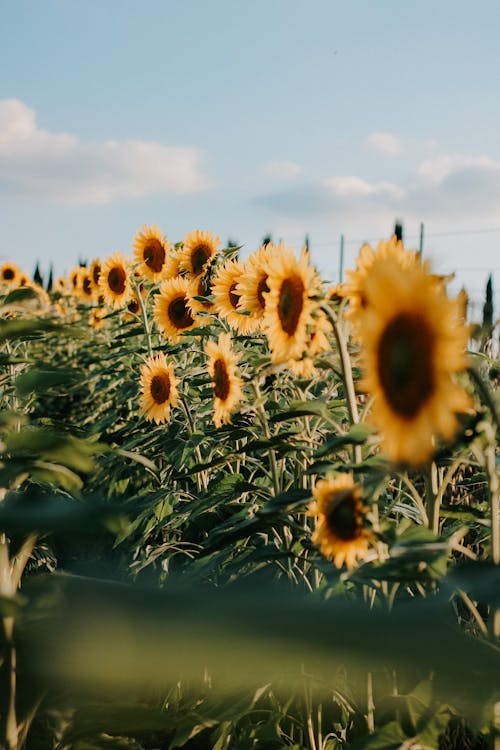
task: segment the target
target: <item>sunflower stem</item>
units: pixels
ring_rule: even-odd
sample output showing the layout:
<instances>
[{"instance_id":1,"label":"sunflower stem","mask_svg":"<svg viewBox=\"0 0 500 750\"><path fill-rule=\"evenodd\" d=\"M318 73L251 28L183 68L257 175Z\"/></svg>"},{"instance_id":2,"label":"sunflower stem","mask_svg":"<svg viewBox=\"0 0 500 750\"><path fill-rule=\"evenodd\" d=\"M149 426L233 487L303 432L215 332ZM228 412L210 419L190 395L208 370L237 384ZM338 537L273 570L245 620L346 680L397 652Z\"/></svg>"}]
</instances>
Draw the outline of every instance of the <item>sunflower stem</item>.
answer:
<instances>
[{"instance_id":1,"label":"sunflower stem","mask_svg":"<svg viewBox=\"0 0 500 750\"><path fill-rule=\"evenodd\" d=\"M495 565L500 564L500 490L498 473L496 469L496 463L495 446L491 444L485 448L485 460L490 498L491 524L491 549L492 559Z\"/></svg>"},{"instance_id":2,"label":"sunflower stem","mask_svg":"<svg viewBox=\"0 0 500 750\"><path fill-rule=\"evenodd\" d=\"M340 329L337 318L329 306L324 303L321 308L328 318L332 326L338 348L342 370L343 380L346 390L348 408L351 424L354 425L359 423L359 415L355 390L351 361L347 345L346 337ZM358 444L353 446L353 457L354 463L362 463L362 447Z\"/></svg>"},{"instance_id":3,"label":"sunflower stem","mask_svg":"<svg viewBox=\"0 0 500 750\"><path fill-rule=\"evenodd\" d=\"M5 747L6 750L18 750L18 730L16 712L16 650L14 642L14 617L2 617L3 640L0 664L0 719L1 723L0 736L1 747ZM9 558L8 540L5 533L0 533L0 594L8 598L16 592L13 583L11 565Z\"/></svg>"},{"instance_id":4,"label":"sunflower stem","mask_svg":"<svg viewBox=\"0 0 500 750\"><path fill-rule=\"evenodd\" d=\"M184 397L183 395L179 395L179 402L185 415L190 437L193 435L195 430L193 421ZM206 491L208 487L207 471L201 471L196 474L197 486L199 492L203 489ZM197 460L201 464L203 459L200 450L199 445L195 445L194 449Z\"/></svg>"},{"instance_id":5,"label":"sunflower stem","mask_svg":"<svg viewBox=\"0 0 500 750\"><path fill-rule=\"evenodd\" d=\"M153 352L151 338L151 329L150 331L149 321L145 304L142 294L140 290L140 286L134 279L133 284L137 297L141 311L141 315L144 327L146 338L149 357L153 357Z\"/></svg>"},{"instance_id":6,"label":"sunflower stem","mask_svg":"<svg viewBox=\"0 0 500 750\"><path fill-rule=\"evenodd\" d=\"M253 382L252 385L256 399L259 404L256 412L262 427L266 439L270 441L271 434L265 410L263 404L261 403L261 395L258 383ZM281 491L281 486L280 482L278 466L274 449L270 448L269 447L268 452L275 496L279 495Z\"/></svg>"},{"instance_id":7,"label":"sunflower stem","mask_svg":"<svg viewBox=\"0 0 500 750\"><path fill-rule=\"evenodd\" d=\"M482 401L488 408L494 420L496 431L500 431L500 415L497 409L495 401L491 392L481 376L473 366L467 368L467 372L477 387Z\"/></svg>"},{"instance_id":8,"label":"sunflower stem","mask_svg":"<svg viewBox=\"0 0 500 750\"><path fill-rule=\"evenodd\" d=\"M428 526L437 536L439 532L439 516L440 504L438 501L438 494L437 477L438 475L436 463L432 461L425 475L425 484L428 522Z\"/></svg>"}]
</instances>

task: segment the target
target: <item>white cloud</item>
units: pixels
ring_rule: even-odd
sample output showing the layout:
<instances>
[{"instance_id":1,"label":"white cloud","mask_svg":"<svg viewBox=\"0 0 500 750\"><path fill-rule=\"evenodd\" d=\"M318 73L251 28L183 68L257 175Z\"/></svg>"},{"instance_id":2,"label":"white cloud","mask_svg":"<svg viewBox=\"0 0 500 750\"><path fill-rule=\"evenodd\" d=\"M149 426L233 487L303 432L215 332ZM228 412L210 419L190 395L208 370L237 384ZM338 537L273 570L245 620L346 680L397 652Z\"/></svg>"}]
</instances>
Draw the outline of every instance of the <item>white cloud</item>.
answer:
<instances>
[{"instance_id":1,"label":"white cloud","mask_svg":"<svg viewBox=\"0 0 500 750\"><path fill-rule=\"evenodd\" d=\"M333 192L332 193L340 198L353 198L363 196L385 196L389 198L398 198L402 197L402 191L400 187L392 183L387 182L371 183L364 179L354 176L339 176L327 178L322 183Z\"/></svg>"},{"instance_id":2,"label":"white cloud","mask_svg":"<svg viewBox=\"0 0 500 750\"><path fill-rule=\"evenodd\" d=\"M497 226L500 222L500 163L486 156L474 156L441 154L432 159L423 160L410 175L399 183L371 181L358 175L335 175L314 181L302 180L289 189L278 191L257 200L281 217L300 217L306 221L319 221L339 227L341 231L364 231L368 227L390 226L396 217L400 217L406 222L427 222L432 224L434 230L474 229L483 226Z\"/></svg>"},{"instance_id":3,"label":"white cloud","mask_svg":"<svg viewBox=\"0 0 500 750\"><path fill-rule=\"evenodd\" d=\"M403 147L401 138L393 134L386 132L376 132L366 137L363 143L364 147L372 152L380 154L384 156L394 157L398 156L402 153Z\"/></svg>"},{"instance_id":4,"label":"white cloud","mask_svg":"<svg viewBox=\"0 0 500 750\"><path fill-rule=\"evenodd\" d=\"M34 111L18 99L0 99L0 192L47 198L58 202L88 204L105 204L121 198L142 196L150 194L189 194L210 188L211 183L200 171L200 151L192 147L167 146L160 143L136 140L124 141L108 140L92 144L81 143L74 135L63 133L51 133L37 127Z\"/></svg>"},{"instance_id":5,"label":"white cloud","mask_svg":"<svg viewBox=\"0 0 500 750\"><path fill-rule=\"evenodd\" d=\"M302 167L294 161L286 160L275 160L267 163L262 170L264 174L270 177L281 178L290 178L299 175L302 171Z\"/></svg>"},{"instance_id":6,"label":"white cloud","mask_svg":"<svg viewBox=\"0 0 500 750\"><path fill-rule=\"evenodd\" d=\"M417 177L434 184L438 184L442 182L450 175L458 171L478 168L481 170L496 169L500 166L498 163L486 156L470 157L455 154L453 155L441 155L431 159L425 159L417 169Z\"/></svg>"}]
</instances>

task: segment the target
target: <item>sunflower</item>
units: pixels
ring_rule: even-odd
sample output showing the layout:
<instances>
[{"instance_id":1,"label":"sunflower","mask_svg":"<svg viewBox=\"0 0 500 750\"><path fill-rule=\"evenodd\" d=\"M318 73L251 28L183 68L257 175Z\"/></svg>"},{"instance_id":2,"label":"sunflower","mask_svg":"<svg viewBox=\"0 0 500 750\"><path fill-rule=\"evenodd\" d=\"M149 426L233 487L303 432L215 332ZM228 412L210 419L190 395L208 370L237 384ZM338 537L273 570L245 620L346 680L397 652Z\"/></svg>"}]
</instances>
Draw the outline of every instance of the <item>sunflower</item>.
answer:
<instances>
[{"instance_id":1,"label":"sunflower","mask_svg":"<svg viewBox=\"0 0 500 750\"><path fill-rule=\"evenodd\" d=\"M151 281L156 282L162 279L165 271L165 266L169 256L171 246L159 228L155 225L149 226L143 224L142 231L138 232L133 241L134 253L135 258L140 264L138 271Z\"/></svg>"},{"instance_id":2,"label":"sunflower","mask_svg":"<svg viewBox=\"0 0 500 750\"><path fill-rule=\"evenodd\" d=\"M332 560L336 568L341 568L344 562L349 569L357 565L357 559L364 559L367 554L369 543L375 536L364 527L364 520L367 510L362 501L360 485L355 485L351 474L340 474L334 479L319 480L313 490L313 500L309 506L308 515L314 516L316 520L312 541L326 558Z\"/></svg>"},{"instance_id":3,"label":"sunflower","mask_svg":"<svg viewBox=\"0 0 500 750\"><path fill-rule=\"evenodd\" d=\"M158 327L163 336L173 343L179 340L183 332L188 331L201 323L198 317L192 309L191 304L192 297L197 293L196 288L188 279L177 277L163 282L160 287L160 292L156 297L153 314Z\"/></svg>"},{"instance_id":4,"label":"sunflower","mask_svg":"<svg viewBox=\"0 0 500 750\"><path fill-rule=\"evenodd\" d=\"M263 327L268 340L273 362L284 362L290 359L301 359L308 343L308 326L314 326L313 312L315 308L315 303L312 298L320 292L319 279L314 268L309 263L309 255L307 251L303 251L298 262L293 251L280 245L268 264L269 274L267 283L270 292L263 292L266 302L263 323Z\"/></svg>"},{"instance_id":5,"label":"sunflower","mask_svg":"<svg viewBox=\"0 0 500 750\"><path fill-rule=\"evenodd\" d=\"M68 284L67 280L63 277L58 277L55 282L54 285L54 291L60 294L65 294L68 290Z\"/></svg>"},{"instance_id":6,"label":"sunflower","mask_svg":"<svg viewBox=\"0 0 500 750\"><path fill-rule=\"evenodd\" d=\"M96 306L91 308L89 316L89 324L96 330L97 330L103 327L105 323L104 318L106 316L106 312L101 306Z\"/></svg>"},{"instance_id":7,"label":"sunflower","mask_svg":"<svg viewBox=\"0 0 500 750\"><path fill-rule=\"evenodd\" d=\"M0 280L5 283L12 285L17 284L21 273L20 269L14 263L7 262L0 267Z\"/></svg>"},{"instance_id":8,"label":"sunflower","mask_svg":"<svg viewBox=\"0 0 500 750\"><path fill-rule=\"evenodd\" d=\"M96 296L98 296L100 291L99 286L99 281L102 267L100 259L96 257L91 264L89 271L93 288L94 294Z\"/></svg>"},{"instance_id":9,"label":"sunflower","mask_svg":"<svg viewBox=\"0 0 500 750\"><path fill-rule=\"evenodd\" d=\"M442 283L428 273L426 264L413 264L405 269L390 257L378 258L365 282L366 307L359 319L359 335L363 345L364 388L375 397L371 420L382 431L385 451L394 462L412 465L420 465L430 459L434 451L434 440L438 436L450 441L456 431L457 423L456 414L469 408L469 399L465 391L455 382L455 375L466 367L465 347L468 339L468 329L464 324L459 301L449 299Z\"/></svg>"},{"instance_id":10,"label":"sunflower","mask_svg":"<svg viewBox=\"0 0 500 750\"><path fill-rule=\"evenodd\" d=\"M164 276L163 277L165 280L177 277L181 275L180 258L180 253L178 250L174 250L174 251L170 253L165 262Z\"/></svg>"},{"instance_id":11,"label":"sunflower","mask_svg":"<svg viewBox=\"0 0 500 750\"><path fill-rule=\"evenodd\" d=\"M297 377L308 378L315 376L317 372L314 366L314 357L331 349L330 342L328 338L328 334L331 330L331 325L323 312L321 310L314 323L314 327L308 330L308 341L304 355L300 360L290 360L287 366Z\"/></svg>"},{"instance_id":12,"label":"sunflower","mask_svg":"<svg viewBox=\"0 0 500 750\"><path fill-rule=\"evenodd\" d=\"M197 230L187 233L183 241L183 248L180 254L180 269L192 276L197 276L203 273L217 253L220 240L211 233Z\"/></svg>"},{"instance_id":13,"label":"sunflower","mask_svg":"<svg viewBox=\"0 0 500 750\"><path fill-rule=\"evenodd\" d=\"M244 272L244 266L242 262L234 259L227 261L218 271L212 283L212 292L214 300L214 307L221 317L225 318L231 326L242 334L246 334L254 330L254 321L247 315L241 313L240 297L237 291L238 284Z\"/></svg>"},{"instance_id":14,"label":"sunflower","mask_svg":"<svg viewBox=\"0 0 500 750\"><path fill-rule=\"evenodd\" d=\"M95 292L90 271L86 267L81 267L79 270L76 290L77 294L82 301L86 303L91 303L95 296Z\"/></svg>"},{"instance_id":15,"label":"sunflower","mask_svg":"<svg viewBox=\"0 0 500 750\"><path fill-rule=\"evenodd\" d=\"M80 272L81 266L75 266L70 272L68 276L68 286L71 293L75 295L77 294L78 287L78 283Z\"/></svg>"},{"instance_id":16,"label":"sunflower","mask_svg":"<svg viewBox=\"0 0 500 750\"><path fill-rule=\"evenodd\" d=\"M102 264L99 280L99 291L102 295L107 305L114 308L122 308L127 304L132 295L132 289L130 273L130 263L121 252L115 252Z\"/></svg>"},{"instance_id":17,"label":"sunflower","mask_svg":"<svg viewBox=\"0 0 500 750\"><path fill-rule=\"evenodd\" d=\"M145 417L147 421L153 421L158 424L170 421L170 409L177 405L178 397L177 382L172 363L167 363L164 353L161 352L157 355L149 358L141 368L140 385L140 411Z\"/></svg>"},{"instance_id":18,"label":"sunflower","mask_svg":"<svg viewBox=\"0 0 500 750\"><path fill-rule=\"evenodd\" d=\"M208 341L205 350L209 358L208 367L209 373L212 379L214 398L214 412L213 421L217 428L230 422L230 415L241 400L243 396L242 388L243 382L236 374L236 367L240 357L231 349L231 339L229 333L223 333L218 337L218 342Z\"/></svg>"},{"instance_id":19,"label":"sunflower","mask_svg":"<svg viewBox=\"0 0 500 750\"><path fill-rule=\"evenodd\" d=\"M212 291L209 279L207 275L202 275L192 280L195 297L203 297L204 300L192 298L190 304L190 309L195 312L210 313L214 313L216 310L214 303L208 298L211 295Z\"/></svg>"},{"instance_id":20,"label":"sunflower","mask_svg":"<svg viewBox=\"0 0 500 750\"><path fill-rule=\"evenodd\" d=\"M353 324L355 331L359 318L367 303L365 286L373 267L378 261L386 259L403 270L414 266L420 262L419 257L415 251L405 250L402 241L397 239L395 234L390 240L379 242L375 251L369 244L365 243L361 248L356 263L356 271L350 270L346 271L347 281L342 284L342 296L348 300L349 304L346 316Z\"/></svg>"},{"instance_id":21,"label":"sunflower","mask_svg":"<svg viewBox=\"0 0 500 750\"><path fill-rule=\"evenodd\" d=\"M18 278L17 283L18 287L23 287L27 286L30 282L29 283L29 278L26 273L22 272L21 272Z\"/></svg>"},{"instance_id":22,"label":"sunflower","mask_svg":"<svg viewBox=\"0 0 500 750\"><path fill-rule=\"evenodd\" d=\"M267 283L269 274L268 269L268 263L277 251L277 249L272 243L268 243L260 247L257 251L247 258L242 276L237 286L236 290L240 297L240 304L242 309L250 313L251 319L255 321L254 329L257 329L264 315L265 307L265 293L269 292L269 288Z\"/></svg>"}]
</instances>

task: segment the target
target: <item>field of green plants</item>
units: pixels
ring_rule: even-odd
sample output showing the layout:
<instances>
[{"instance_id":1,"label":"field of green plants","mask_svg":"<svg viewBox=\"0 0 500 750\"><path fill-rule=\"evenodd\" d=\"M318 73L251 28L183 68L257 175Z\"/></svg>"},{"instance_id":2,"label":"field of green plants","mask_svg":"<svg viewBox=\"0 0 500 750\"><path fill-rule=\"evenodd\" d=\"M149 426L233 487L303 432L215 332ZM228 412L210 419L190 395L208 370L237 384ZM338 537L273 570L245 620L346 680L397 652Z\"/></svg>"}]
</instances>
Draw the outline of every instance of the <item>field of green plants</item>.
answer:
<instances>
[{"instance_id":1,"label":"field of green plants","mask_svg":"<svg viewBox=\"0 0 500 750\"><path fill-rule=\"evenodd\" d=\"M155 226L144 226L131 241L131 250L75 268L48 291L30 281L13 262L0 267L1 408L0 415L0 747L9 750L139 750L360 749L495 749L500 744L500 523L498 449L500 367L492 321L473 326L467 320L465 296L449 297L446 280L394 237L373 248L365 244L343 284L332 286L320 278L308 253L269 242L245 257L207 231L193 231L174 244Z\"/></svg>"}]
</instances>

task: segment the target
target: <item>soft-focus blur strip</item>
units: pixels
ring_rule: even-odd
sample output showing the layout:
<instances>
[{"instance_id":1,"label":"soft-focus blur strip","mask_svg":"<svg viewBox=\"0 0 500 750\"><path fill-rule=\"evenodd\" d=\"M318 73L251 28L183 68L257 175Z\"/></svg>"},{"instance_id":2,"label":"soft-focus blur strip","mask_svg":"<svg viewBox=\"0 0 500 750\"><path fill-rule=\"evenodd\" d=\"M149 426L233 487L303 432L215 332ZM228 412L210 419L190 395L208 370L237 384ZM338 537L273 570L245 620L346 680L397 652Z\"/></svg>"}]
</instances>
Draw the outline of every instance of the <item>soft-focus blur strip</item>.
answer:
<instances>
[{"instance_id":1,"label":"soft-focus blur strip","mask_svg":"<svg viewBox=\"0 0 500 750\"><path fill-rule=\"evenodd\" d=\"M338 670L347 670L350 680L365 680L367 671L378 672L393 669L413 680L433 672L436 696L455 705L476 703L479 708L494 697L500 671L500 653L496 645L467 636L454 622L446 590L439 596L420 599L389 612L381 609L373 610L358 602L335 599L324 601L273 585L235 586L220 590L195 587L179 581L160 593L117 583L60 575L36 580L24 590L31 602L19 622L20 639L30 651L24 651L23 671L48 684L58 684L79 689L153 691L182 679L198 682L206 673L237 688L272 679L289 686L306 671L334 689ZM489 567L484 574L479 593L500 591L499 571ZM474 586L464 573L463 585ZM472 694L469 689L471 682L476 686Z\"/></svg>"}]
</instances>

